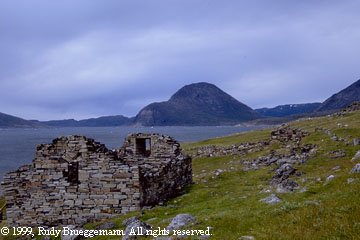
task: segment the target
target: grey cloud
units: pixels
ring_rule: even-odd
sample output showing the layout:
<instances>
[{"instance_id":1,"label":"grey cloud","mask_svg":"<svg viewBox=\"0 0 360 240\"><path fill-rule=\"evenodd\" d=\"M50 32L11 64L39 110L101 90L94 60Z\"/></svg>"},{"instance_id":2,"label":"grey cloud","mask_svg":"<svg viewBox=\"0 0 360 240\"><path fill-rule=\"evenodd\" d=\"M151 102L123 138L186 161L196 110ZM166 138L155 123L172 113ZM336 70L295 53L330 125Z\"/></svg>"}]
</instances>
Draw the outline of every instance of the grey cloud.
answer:
<instances>
[{"instance_id":1,"label":"grey cloud","mask_svg":"<svg viewBox=\"0 0 360 240\"><path fill-rule=\"evenodd\" d=\"M358 64L360 33L360 21L356 10L360 5L358 1L221 1L198 0L180 1L155 0L151 1L99 1L44 1L39 0L27 1L5 0L0 3L0 59L0 111L31 119L79 118L120 114L133 116L144 106L154 101L165 101L178 89L186 84L203 81L214 83L236 98L252 107L274 106L279 104L321 101L355 81L359 78Z\"/></svg>"}]
</instances>

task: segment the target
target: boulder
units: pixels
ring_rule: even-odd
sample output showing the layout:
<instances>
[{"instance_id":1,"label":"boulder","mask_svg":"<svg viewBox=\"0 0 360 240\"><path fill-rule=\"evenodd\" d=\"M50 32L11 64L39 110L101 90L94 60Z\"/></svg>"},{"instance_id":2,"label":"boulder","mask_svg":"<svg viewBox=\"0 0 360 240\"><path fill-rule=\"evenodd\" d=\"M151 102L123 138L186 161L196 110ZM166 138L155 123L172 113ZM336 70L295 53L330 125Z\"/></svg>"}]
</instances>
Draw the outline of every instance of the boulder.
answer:
<instances>
[{"instance_id":1,"label":"boulder","mask_svg":"<svg viewBox=\"0 0 360 240\"><path fill-rule=\"evenodd\" d=\"M331 175L326 178L326 182L328 182L336 177L334 176L336 175Z\"/></svg>"},{"instance_id":2,"label":"boulder","mask_svg":"<svg viewBox=\"0 0 360 240\"><path fill-rule=\"evenodd\" d=\"M285 164L295 164L296 162L296 160L288 158L283 158L278 160L277 159L276 164L280 167Z\"/></svg>"},{"instance_id":3,"label":"boulder","mask_svg":"<svg viewBox=\"0 0 360 240\"><path fill-rule=\"evenodd\" d=\"M171 223L167 226L167 230L173 231L171 230L177 230L183 227L196 220L192 215L188 214L178 214L172 219Z\"/></svg>"},{"instance_id":4,"label":"boulder","mask_svg":"<svg viewBox=\"0 0 360 240\"><path fill-rule=\"evenodd\" d=\"M353 158L350 160L353 162L357 160L358 159L360 159L360 151L357 151Z\"/></svg>"},{"instance_id":5,"label":"boulder","mask_svg":"<svg viewBox=\"0 0 360 240\"><path fill-rule=\"evenodd\" d=\"M138 232L139 228L142 228L142 231L144 235L146 231L151 229L151 226L141 221L136 217L133 217L125 220L124 220L122 224L125 226L126 226L122 240L138 239L136 238L138 238L137 234L140 232Z\"/></svg>"},{"instance_id":6,"label":"boulder","mask_svg":"<svg viewBox=\"0 0 360 240\"><path fill-rule=\"evenodd\" d=\"M299 189L299 187L297 183L291 180L287 179L283 181L279 184L278 183L277 189L277 193L287 193L291 192L296 189Z\"/></svg>"},{"instance_id":7,"label":"boulder","mask_svg":"<svg viewBox=\"0 0 360 240\"><path fill-rule=\"evenodd\" d=\"M273 180L278 180L279 183L287 179L297 171L297 169L293 167L293 165L289 163L286 163L282 165L276 170L274 177L273 175Z\"/></svg>"},{"instance_id":8,"label":"boulder","mask_svg":"<svg viewBox=\"0 0 360 240\"><path fill-rule=\"evenodd\" d=\"M113 222L109 221L111 222L107 222L96 227L96 230L105 230L113 228L116 226Z\"/></svg>"},{"instance_id":9,"label":"boulder","mask_svg":"<svg viewBox=\"0 0 360 240\"><path fill-rule=\"evenodd\" d=\"M340 166L336 166L331 169L332 171L336 171L340 170Z\"/></svg>"},{"instance_id":10,"label":"boulder","mask_svg":"<svg viewBox=\"0 0 360 240\"><path fill-rule=\"evenodd\" d=\"M345 150L341 149L333 151L332 151L328 153L332 159L335 159L342 158L346 156Z\"/></svg>"},{"instance_id":11,"label":"boulder","mask_svg":"<svg viewBox=\"0 0 360 240\"><path fill-rule=\"evenodd\" d=\"M348 178L347 181L348 184L352 183L356 181L356 179L352 178Z\"/></svg>"},{"instance_id":12,"label":"boulder","mask_svg":"<svg viewBox=\"0 0 360 240\"><path fill-rule=\"evenodd\" d=\"M276 204L281 202L283 201L274 194L271 194L271 195L265 198L260 200L260 201L270 204Z\"/></svg>"},{"instance_id":13,"label":"boulder","mask_svg":"<svg viewBox=\"0 0 360 240\"><path fill-rule=\"evenodd\" d=\"M352 174L356 173L360 173L360 163L359 163L357 164L356 164L350 172Z\"/></svg>"},{"instance_id":14,"label":"boulder","mask_svg":"<svg viewBox=\"0 0 360 240\"><path fill-rule=\"evenodd\" d=\"M360 145L360 138L354 138L353 141L353 145L356 146Z\"/></svg>"}]
</instances>

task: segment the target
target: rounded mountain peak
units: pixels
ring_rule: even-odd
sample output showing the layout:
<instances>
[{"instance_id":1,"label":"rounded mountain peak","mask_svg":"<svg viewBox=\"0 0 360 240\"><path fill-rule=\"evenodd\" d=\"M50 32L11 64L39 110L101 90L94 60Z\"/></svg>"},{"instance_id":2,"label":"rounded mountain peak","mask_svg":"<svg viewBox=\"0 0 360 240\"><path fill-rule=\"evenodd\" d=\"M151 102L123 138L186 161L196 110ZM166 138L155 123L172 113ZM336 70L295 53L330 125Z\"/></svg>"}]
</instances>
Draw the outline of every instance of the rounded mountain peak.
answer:
<instances>
[{"instance_id":1,"label":"rounded mountain peak","mask_svg":"<svg viewBox=\"0 0 360 240\"><path fill-rule=\"evenodd\" d=\"M186 85L180 89L171 97L169 101L173 102L186 101L202 100L202 101L219 97L223 98L224 96L233 98L213 84L208 83L204 82L200 82L198 83L197 83Z\"/></svg>"}]
</instances>

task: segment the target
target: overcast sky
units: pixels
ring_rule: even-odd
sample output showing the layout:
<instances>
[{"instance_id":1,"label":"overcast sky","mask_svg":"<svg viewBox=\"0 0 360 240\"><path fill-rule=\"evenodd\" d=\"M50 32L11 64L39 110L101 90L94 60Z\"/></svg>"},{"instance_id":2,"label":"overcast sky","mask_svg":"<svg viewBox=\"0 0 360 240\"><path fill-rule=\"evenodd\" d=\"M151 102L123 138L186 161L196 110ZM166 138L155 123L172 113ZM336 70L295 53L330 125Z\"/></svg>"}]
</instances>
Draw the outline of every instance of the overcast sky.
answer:
<instances>
[{"instance_id":1,"label":"overcast sky","mask_svg":"<svg viewBox=\"0 0 360 240\"><path fill-rule=\"evenodd\" d=\"M178 89L187 84L198 82L212 83L242 102L253 108L268 107L290 103L320 102L359 79L360 75L360 14L360 1L342 0L262 0L234 1L198 0L0 0L0 111L27 119L37 119L41 120L73 118L79 119L109 115L135 116L141 108L152 102L168 100Z\"/></svg>"}]
</instances>

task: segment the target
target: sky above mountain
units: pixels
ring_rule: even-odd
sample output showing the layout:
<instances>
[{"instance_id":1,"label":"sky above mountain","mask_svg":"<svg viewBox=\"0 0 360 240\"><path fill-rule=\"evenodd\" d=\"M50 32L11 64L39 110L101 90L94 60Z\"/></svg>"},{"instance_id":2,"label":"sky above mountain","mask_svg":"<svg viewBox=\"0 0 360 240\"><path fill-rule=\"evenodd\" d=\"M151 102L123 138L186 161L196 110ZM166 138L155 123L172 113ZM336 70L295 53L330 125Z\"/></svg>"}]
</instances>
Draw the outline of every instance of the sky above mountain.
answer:
<instances>
[{"instance_id":1,"label":"sky above mountain","mask_svg":"<svg viewBox=\"0 0 360 240\"><path fill-rule=\"evenodd\" d=\"M320 102L359 79L360 33L360 1L352 0L343 1L333 0L277 0L221 1L199 0L63 0L59 1L39 0L1 0L0 8L0 111L28 119L38 119L42 120L71 118L80 119L105 115L118 115L134 116L143 107L152 102L168 100L178 89L187 84L198 82L208 82L214 84L237 99L253 108L268 107L290 103Z\"/></svg>"}]
</instances>

